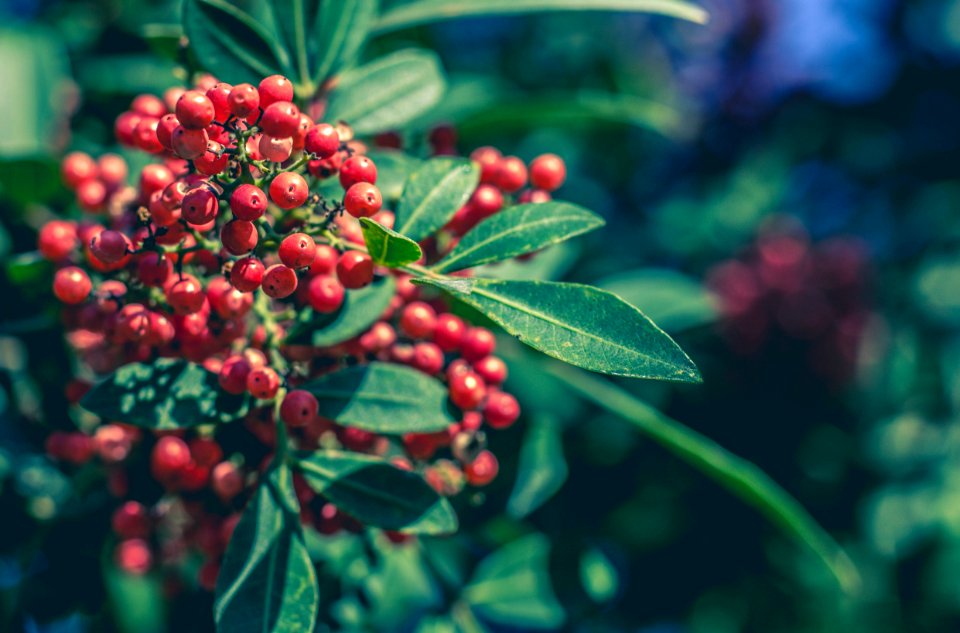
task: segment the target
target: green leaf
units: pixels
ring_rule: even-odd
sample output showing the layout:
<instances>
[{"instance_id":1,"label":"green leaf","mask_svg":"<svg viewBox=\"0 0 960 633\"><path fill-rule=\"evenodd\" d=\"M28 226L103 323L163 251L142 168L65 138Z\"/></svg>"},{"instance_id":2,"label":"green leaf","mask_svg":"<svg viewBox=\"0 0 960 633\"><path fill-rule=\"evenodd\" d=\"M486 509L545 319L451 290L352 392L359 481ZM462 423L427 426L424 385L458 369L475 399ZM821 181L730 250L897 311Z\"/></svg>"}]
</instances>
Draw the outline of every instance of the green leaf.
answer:
<instances>
[{"instance_id":1,"label":"green leaf","mask_svg":"<svg viewBox=\"0 0 960 633\"><path fill-rule=\"evenodd\" d=\"M422 250L416 242L384 226L369 218L360 218L361 229L369 253L375 263L388 267L395 268L415 262L422 257Z\"/></svg>"},{"instance_id":2,"label":"green leaf","mask_svg":"<svg viewBox=\"0 0 960 633\"><path fill-rule=\"evenodd\" d=\"M365 154L377 165L377 186L380 190L385 203L399 200L402 194L403 186L408 176L421 165L422 161L406 153L395 150L378 150L374 149Z\"/></svg>"},{"instance_id":3,"label":"green leaf","mask_svg":"<svg viewBox=\"0 0 960 633\"><path fill-rule=\"evenodd\" d=\"M247 506L231 538L217 582L214 615L218 631L224 633L299 633L312 631L317 617L319 598L316 574L303 540L299 517L299 508L293 487L291 471L285 465L274 465L261 482L254 497Z\"/></svg>"},{"instance_id":4,"label":"green leaf","mask_svg":"<svg viewBox=\"0 0 960 633\"><path fill-rule=\"evenodd\" d=\"M365 524L385 529L418 534L447 534L457 531L457 517L449 503L443 498L418 474L398 468L380 457L335 451L319 451L302 456L296 464L313 490L325 497L338 508Z\"/></svg>"},{"instance_id":5,"label":"green leaf","mask_svg":"<svg viewBox=\"0 0 960 633\"><path fill-rule=\"evenodd\" d=\"M506 259L536 251L590 231L604 225L603 219L587 210L572 204L560 202L549 202L541 204L525 204L512 207L485 219L465 235L448 255L433 267L437 272L446 273Z\"/></svg>"},{"instance_id":6,"label":"green leaf","mask_svg":"<svg viewBox=\"0 0 960 633\"><path fill-rule=\"evenodd\" d=\"M81 400L80 405L104 419L118 421L145 428L160 430L187 428L203 424L227 423L245 415L249 407L249 398L227 393L220 388L217 375L197 364L175 359L162 358L150 363L132 363L119 368L111 376L94 386Z\"/></svg>"},{"instance_id":7,"label":"green leaf","mask_svg":"<svg viewBox=\"0 0 960 633\"><path fill-rule=\"evenodd\" d=\"M708 475L729 491L754 507L791 537L814 553L826 566L846 591L854 592L860 587L860 576L855 566L843 550L800 504L757 466L727 451L713 441L665 415L608 381L558 364L552 364L544 370L573 392L632 423L639 429L668 450Z\"/></svg>"},{"instance_id":8,"label":"green leaf","mask_svg":"<svg viewBox=\"0 0 960 633\"><path fill-rule=\"evenodd\" d=\"M673 270L648 268L620 273L597 282L597 286L615 294L635 306L666 331L675 332L712 323L718 316L718 303L699 281Z\"/></svg>"},{"instance_id":9,"label":"green leaf","mask_svg":"<svg viewBox=\"0 0 960 633\"><path fill-rule=\"evenodd\" d=\"M706 23L708 15L703 9L689 2L678 0L419 0L396 5L383 13L376 27L377 33L384 33L439 21L476 16L520 14L553 11L631 11L663 14L699 23Z\"/></svg>"},{"instance_id":10,"label":"green leaf","mask_svg":"<svg viewBox=\"0 0 960 633\"><path fill-rule=\"evenodd\" d=\"M528 429L520 453L517 478L507 504L506 512L512 517L518 519L525 517L538 508L559 490L567 478L568 470L564 456L560 431L555 420L541 415Z\"/></svg>"},{"instance_id":11,"label":"green leaf","mask_svg":"<svg viewBox=\"0 0 960 633\"><path fill-rule=\"evenodd\" d=\"M185 0L183 18L184 30L190 42L191 48L203 67L212 72L220 79L232 83L248 82L257 85L262 78L280 72L289 77L297 77L287 51L280 45L281 39L269 5L265 5L268 11L259 10L256 17L225 0ZM245 6L257 8L257 2Z\"/></svg>"},{"instance_id":12,"label":"green leaf","mask_svg":"<svg viewBox=\"0 0 960 633\"><path fill-rule=\"evenodd\" d=\"M330 95L326 117L330 121L342 120L348 122L357 134L369 135L397 128L426 111L439 101L445 89L445 81L436 54L416 49L409 49L391 54L363 66L344 72Z\"/></svg>"},{"instance_id":13,"label":"green leaf","mask_svg":"<svg viewBox=\"0 0 960 633\"><path fill-rule=\"evenodd\" d=\"M429 160L409 176L404 186L403 193L396 211L396 225L399 232L417 241L421 241L442 227L466 203L479 183L480 171L478 166L470 160L440 157Z\"/></svg>"},{"instance_id":14,"label":"green leaf","mask_svg":"<svg viewBox=\"0 0 960 633\"><path fill-rule=\"evenodd\" d=\"M308 344L318 347L327 347L344 342L364 332L383 315L395 293L395 279L388 275L377 279L365 288L346 291L343 305L337 312L330 314L318 313L309 308L301 309L285 340L286 344Z\"/></svg>"},{"instance_id":15,"label":"green leaf","mask_svg":"<svg viewBox=\"0 0 960 633\"><path fill-rule=\"evenodd\" d=\"M328 0L322 2L313 31L316 35L319 52L313 76L315 84L319 85L343 68L351 66L357 59L367 39L368 33L376 21L378 10L378 0L354 0L350 2L332 2Z\"/></svg>"},{"instance_id":16,"label":"green leaf","mask_svg":"<svg viewBox=\"0 0 960 633\"><path fill-rule=\"evenodd\" d=\"M476 309L526 344L552 357L583 368L612 375L684 382L700 382L700 374L694 364L673 340L637 309L613 294L585 285L569 283L480 279L415 279L416 283L436 286Z\"/></svg>"},{"instance_id":17,"label":"green leaf","mask_svg":"<svg viewBox=\"0 0 960 633\"><path fill-rule=\"evenodd\" d=\"M564 612L553 592L549 570L549 542L542 534L533 534L509 543L481 561L477 567L470 583L463 591L463 599L480 617L493 622L520 629L553 629L561 626L565 618Z\"/></svg>"},{"instance_id":18,"label":"green leaf","mask_svg":"<svg viewBox=\"0 0 960 633\"><path fill-rule=\"evenodd\" d=\"M320 415L334 420L340 424L385 434L428 433L446 429L454 420L448 407L446 387L437 380L413 368L381 362L373 362L367 365L358 365L324 376L301 387L317 396Z\"/></svg>"},{"instance_id":19,"label":"green leaf","mask_svg":"<svg viewBox=\"0 0 960 633\"><path fill-rule=\"evenodd\" d=\"M615 567L600 549L594 547L585 551L581 556L579 569L581 582L585 591L595 602L604 603L612 599L617 593L620 583L619 575Z\"/></svg>"}]
</instances>

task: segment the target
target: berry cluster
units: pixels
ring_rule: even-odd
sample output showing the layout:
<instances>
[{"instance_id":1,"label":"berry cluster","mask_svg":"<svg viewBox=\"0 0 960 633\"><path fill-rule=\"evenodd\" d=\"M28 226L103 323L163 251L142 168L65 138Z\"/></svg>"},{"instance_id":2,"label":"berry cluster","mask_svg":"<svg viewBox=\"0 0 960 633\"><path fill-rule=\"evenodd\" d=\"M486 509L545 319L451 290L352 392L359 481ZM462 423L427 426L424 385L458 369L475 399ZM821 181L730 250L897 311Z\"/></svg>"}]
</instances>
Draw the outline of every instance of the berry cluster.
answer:
<instances>
[{"instance_id":1,"label":"berry cluster","mask_svg":"<svg viewBox=\"0 0 960 633\"><path fill-rule=\"evenodd\" d=\"M83 362L85 375L67 389L74 402L89 388L91 379L129 363L165 357L189 359L216 374L222 391L250 398L254 403L242 423L153 433L110 419L85 432L54 432L47 441L49 455L74 465L96 460L104 467L111 492L121 500L112 520L119 566L140 574L159 562L171 566L198 552L203 557L198 583L213 587L220 560L242 508L280 441L299 449L336 448L388 457L399 467L419 471L441 495L457 495L466 485L485 486L497 476L498 460L486 447L484 428L503 429L513 424L521 414L516 399L502 389L508 367L495 354L496 340L489 330L468 325L441 301L410 282L409 271L378 268L366 250L357 218L370 217L391 228L394 220L377 186L377 167L346 124L317 123L294 104L292 82L281 76L268 77L258 85L229 85L205 75L190 90L171 89L162 98L141 94L115 122L118 142L156 156L127 186L128 166L118 155L68 154L62 164L63 177L86 215L80 220L54 220L39 233L39 252L57 265L52 291L63 304L68 339ZM341 367L374 361L404 364L443 380L462 419L443 432L390 437L342 426L319 415L317 399L298 385ZM481 182L470 199L441 232L423 243L426 261L451 249L459 236L512 201L543 202L565 181L565 163L554 155L543 155L528 165L487 146L471 156L482 168ZM341 310L348 291L360 289L385 276L393 276L397 290L387 310L361 334L331 347L286 344L285 332L304 309L327 315ZM295 482L304 521L325 535L362 526L320 497L298 478ZM437 154L452 152L456 140L451 128L438 128L429 137ZM343 191L338 200L318 193L318 183L336 177ZM397 136L379 138L383 146L397 142Z\"/></svg>"},{"instance_id":2,"label":"berry cluster","mask_svg":"<svg viewBox=\"0 0 960 633\"><path fill-rule=\"evenodd\" d=\"M756 354L777 335L802 344L811 366L814 370L838 383L844 383L852 377L862 336L870 316L867 254L862 244L850 238L837 238L814 244L802 229L791 224L776 223L763 231L754 245L743 256L717 264L708 274L708 284L719 297L724 317L723 328L728 340L737 351L746 354Z\"/></svg>"}]
</instances>

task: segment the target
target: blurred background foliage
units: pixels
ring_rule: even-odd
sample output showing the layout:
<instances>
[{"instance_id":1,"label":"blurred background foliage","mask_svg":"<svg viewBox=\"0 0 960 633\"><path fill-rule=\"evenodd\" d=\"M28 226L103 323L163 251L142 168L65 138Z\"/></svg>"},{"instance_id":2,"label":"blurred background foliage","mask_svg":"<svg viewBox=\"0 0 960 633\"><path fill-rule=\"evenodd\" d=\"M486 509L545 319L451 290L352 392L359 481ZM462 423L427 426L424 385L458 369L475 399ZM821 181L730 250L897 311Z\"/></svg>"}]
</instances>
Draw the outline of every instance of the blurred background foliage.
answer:
<instances>
[{"instance_id":1,"label":"blurred background foliage","mask_svg":"<svg viewBox=\"0 0 960 633\"><path fill-rule=\"evenodd\" d=\"M579 14L459 20L385 35L373 41L368 54L414 44L438 51L450 85L440 106L412 127L424 132L437 123L456 123L461 151L489 143L527 159L547 150L563 155L571 169L561 196L603 214L609 227L574 246L556 247L527 262L495 266L491 274L584 281L610 288L637 305L677 338L704 371L704 385L681 388L627 381L621 387L760 466L798 498L851 555L864 579L859 593L844 594L811 556L706 477L658 447L613 413L585 401L517 350L510 379L527 412L524 422L494 438L503 473L486 495L460 509L465 534L421 548L387 548L384 565L372 570L355 542L314 542L312 551L353 588L336 592L333 629L469 631L476 612L490 631L561 625L562 610L543 586L553 584L570 630L660 633L949 631L960 625L960 194L956 151L960 143L960 0L703 0L712 20L703 26L661 17L613 14ZM48 291L50 270L32 254L37 228L54 213L75 213L57 174L57 160L67 149L112 150L111 122L135 94L181 83L194 62L180 45L179 3L171 0L8 0L0 6L0 294L0 631L207 630L210 596L190 589L166 609L156 579L131 579L100 571L106 495L79 475L68 479L41 455L44 429L74 426L63 392L71 367ZM482 591L484 577L518 573L508 562L520 558L532 571L513 585L530 612L506 614ZM431 611L464 583L469 586L450 616Z\"/></svg>"}]
</instances>

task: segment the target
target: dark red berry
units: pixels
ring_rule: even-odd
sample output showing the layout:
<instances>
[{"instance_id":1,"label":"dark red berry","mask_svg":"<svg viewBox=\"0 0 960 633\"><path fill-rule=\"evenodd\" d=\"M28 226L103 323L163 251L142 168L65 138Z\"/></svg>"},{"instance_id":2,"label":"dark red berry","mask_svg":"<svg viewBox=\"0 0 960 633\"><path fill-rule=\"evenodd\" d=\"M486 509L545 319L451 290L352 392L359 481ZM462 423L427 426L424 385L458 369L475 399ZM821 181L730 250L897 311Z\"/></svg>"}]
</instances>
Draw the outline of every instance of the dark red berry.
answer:
<instances>
[{"instance_id":1,"label":"dark red berry","mask_svg":"<svg viewBox=\"0 0 960 633\"><path fill-rule=\"evenodd\" d=\"M438 315L435 329L433 333L433 340L442 350L449 352L458 350L467 328L463 320L458 316L448 313Z\"/></svg>"},{"instance_id":2,"label":"dark red berry","mask_svg":"<svg viewBox=\"0 0 960 633\"><path fill-rule=\"evenodd\" d=\"M318 402L315 396L309 392L304 390L292 390L284 398L280 407L280 415L282 420L288 425L292 427L303 427L310 423L318 414Z\"/></svg>"},{"instance_id":3,"label":"dark red berry","mask_svg":"<svg viewBox=\"0 0 960 633\"><path fill-rule=\"evenodd\" d=\"M305 179L299 174L292 172L283 172L276 176L271 183L269 188L270 196L274 203L281 208L287 210L295 208L304 204L309 194L309 189Z\"/></svg>"},{"instance_id":4,"label":"dark red berry","mask_svg":"<svg viewBox=\"0 0 960 633\"><path fill-rule=\"evenodd\" d=\"M483 415L491 427L495 429L501 429L509 427L516 421L520 414L520 407L515 397L507 393L500 391L492 391L488 396L483 409Z\"/></svg>"},{"instance_id":5,"label":"dark red berry","mask_svg":"<svg viewBox=\"0 0 960 633\"><path fill-rule=\"evenodd\" d=\"M400 316L399 324L400 330L408 336L415 339L428 339L432 337L437 325L437 316L435 310L429 305L420 301L416 301L405 306Z\"/></svg>"},{"instance_id":6,"label":"dark red berry","mask_svg":"<svg viewBox=\"0 0 960 633\"><path fill-rule=\"evenodd\" d=\"M344 198L343 203L346 210L349 214L357 218L374 216L381 208L383 202L381 192L375 185L365 182L359 182L349 187Z\"/></svg>"},{"instance_id":7,"label":"dark red berry","mask_svg":"<svg viewBox=\"0 0 960 633\"><path fill-rule=\"evenodd\" d=\"M111 525L114 533L122 539L137 538L146 538L150 532L150 520L147 509L140 503L135 501L127 501L116 509L111 518Z\"/></svg>"},{"instance_id":8,"label":"dark red berry","mask_svg":"<svg viewBox=\"0 0 960 633\"><path fill-rule=\"evenodd\" d=\"M267 268L264 274L262 282L262 288L267 295L274 298L284 298L291 295L296 290L298 282L295 270L279 263Z\"/></svg>"},{"instance_id":9,"label":"dark red berry","mask_svg":"<svg viewBox=\"0 0 960 633\"><path fill-rule=\"evenodd\" d=\"M492 332L484 328L478 327L474 327L467 330L461 342L461 353L464 359L472 362L477 361L492 354L495 350L496 346L496 340Z\"/></svg>"},{"instance_id":10,"label":"dark red berry","mask_svg":"<svg viewBox=\"0 0 960 633\"><path fill-rule=\"evenodd\" d=\"M202 286L196 278L190 275L183 275L167 285L165 292L168 303L176 314L183 315L191 314L199 311L203 305L205 297Z\"/></svg>"},{"instance_id":11,"label":"dark red berry","mask_svg":"<svg viewBox=\"0 0 960 633\"><path fill-rule=\"evenodd\" d=\"M242 292L251 292L260 287L265 273L265 267L261 260L255 257L248 257L235 262L230 272L230 281L233 286Z\"/></svg>"},{"instance_id":12,"label":"dark red berry","mask_svg":"<svg viewBox=\"0 0 960 633\"><path fill-rule=\"evenodd\" d=\"M181 204L182 216L188 223L195 225L203 225L215 219L218 213L219 203L216 195L208 187L201 187L191 191L185 195Z\"/></svg>"},{"instance_id":13,"label":"dark red berry","mask_svg":"<svg viewBox=\"0 0 960 633\"><path fill-rule=\"evenodd\" d=\"M256 246L259 238L256 226L251 222L243 220L233 220L223 225L220 235L221 241L224 248L228 252L233 255L244 255L252 251Z\"/></svg>"},{"instance_id":14,"label":"dark red berry","mask_svg":"<svg viewBox=\"0 0 960 633\"><path fill-rule=\"evenodd\" d=\"M316 254L317 246L313 238L305 233L295 233L285 237L281 242L279 246L278 254L282 263L288 267L297 269L306 267L311 265Z\"/></svg>"},{"instance_id":15,"label":"dark red berry","mask_svg":"<svg viewBox=\"0 0 960 633\"><path fill-rule=\"evenodd\" d=\"M276 371L269 367L261 367L251 370L247 377L247 389L255 398L268 400L274 398L278 391L280 386L280 378Z\"/></svg>"},{"instance_id":16,"label":"dark red berry","mask_svg":"<svg viewBox=\"0 0 960 633\"><path fill-rule=\"evenodd\" d=\"M252 221L261 217L265 212L267 208L267 196L260 188L250 184L242 184L232 193L229 202L231 210L238 219Z\"/></svg>"},{"instance_id":17,"label":"dark red berry","mask_svg":"<svg viewBox=\"0 0 960 633\"><path fill-rule=\"evenodd\" d=\"M486 395L486 386L482 378L472 371L468 371L449 376L449 390L451 399L460 409L469 410L478 407Z\"/></svg>"}]
</instances>

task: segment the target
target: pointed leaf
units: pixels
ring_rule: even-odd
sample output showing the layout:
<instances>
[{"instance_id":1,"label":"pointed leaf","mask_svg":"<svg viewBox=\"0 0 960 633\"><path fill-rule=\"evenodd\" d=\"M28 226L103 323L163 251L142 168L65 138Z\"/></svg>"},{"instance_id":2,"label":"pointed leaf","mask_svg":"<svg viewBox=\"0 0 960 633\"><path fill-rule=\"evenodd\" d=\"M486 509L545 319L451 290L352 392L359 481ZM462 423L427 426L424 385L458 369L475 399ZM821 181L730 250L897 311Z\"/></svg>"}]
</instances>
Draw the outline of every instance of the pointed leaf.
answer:
<instances>
[{"instance_id":1,"label":"pointed leaf","mask_svg":"<svg viewBox=\"0 0 960 633\"><path fill-rule=\"evenodd\" d=\"M319 451L302 456L296 465L309 485L341 510L365 524L385 529L420 534L447 534L457 530L457 518L452 508L419 474L399 468L379 457L336 451Z\"/></svg>"},{"instance_id":2,"label":"pointed leaf","mask_svg":"<svg viewBox=\"0 0 960 633\"><path fill-rule=\"evenodd\" d=\"M465 235L448 255L433 267L439 272L447 273L497 261L501 261L538 250L588 232L604 225L603 219L587 210L572 204L560 202L549 202L540 204L525 204L512 207L485 219Z\"/></svg>"},{"instance_id":3,"label":"pointed leaf","mask_svg":"<svg viewBox=\"0 0 960 633\"><path fill-rule=\"evenodd\" d=\"M709 16L704 10L692 3L680 0L421 0L413 2L399 3L383 13L377 27L377 32L384 33L439 21L475 16L519 14L550 11L636 11L662 14L705 24Z\"/></svg>"},{"instance_id":4,"label":"pointed leaf","mask_svg":"<svg viewBox=\"0 0 960 633\"><path fill-rule=\"evenodd\" d=\"M264 477L254 497L249 503L232 535L217 582L214 614L218 632L226 633L297 633L313 630L318 611L319 599L316 574L303 540L299 518L299 509L289 469L283 465L275 465Z\"/></svg>"},{"instance_id":5,"label":"pointed leaf","mask_svg":"<svg viewBox=\"0 0 960 633\"><path fill-rule=\"evenodd\" d=\"M445 89L445 83L437 56L424 50L410 49L387 55L369 64L344 72L330 96L325 119L333 121L342 120L348 122L357 134L366 135L390 130L399 127L426 111L439 101Z\"/></svg>"},{"instance_id":6,"label":"pointed leaf","mask_svg":"<svg viewBox=\"0 0 960 633\"><path fill-rule=\"evenodd\" d=\"M318 313L307 307L298 312L297 320L291 328L285 340L286 344L308 344L318 347L327 347L344 342L366 331L372 324L376 322L388 307L395 293L395 279L389 275L377 279L365 288L346 291L343 305L337 312L330 314Z\"/></svg>"},{"instance_id":7,"label":"pointed leaf","mask_svg":"<svg viewBox=\"0 0 960 633\"><path fill-rule=\"evenodd\" d=\"M420 259L423 254L419 245L414 241L384 226L369 218L360 218L360 223L364 239L369 253L374 262L383 266L395 268L412 263Z\"/></svg>"},{"instance_id":8,"label":"pointed leaf","mask_svg":"<svg viewBox=\"0 0 960 633\"><path fill-rule=\"evenodd\" d=\"M181 360L162 358L150 363L132 363L119 368L114 374L96 385L84 397L79 404L102 418L157 430L187 428L203 424L226 423L245 415L249 406L248 398L227 393L220 388L217 375L196 364Z\"/></svg>"},{"instance_id":9,"label":"pointed leaf","mask_svg":"<svg viewBox=\"0 0 960 633\"><path fill-rule=\"evenodd\" d=\"M634 307L612 294L589 286L569 283L480 279L416 279L416 283L431 285L441 289L479 311L527 345L557 359L590 370L613 375L685 382L700 382L699 370L672 339Z\"/></svg>"},{"instance_id":10,"label":"pointed leaf","mask_svg":"<svg viewBox=\"0 0 960 633\"><path fill-rule=\"evenodd\" d=\"M312 74L315 84L320 85L328 78L344 68L352 65L358 57L372 27L376 21L378 9L378 0L354 0L350 2L332 2L328 0L322 3L316 18L316 24L313 30L318 46L314 54L318 55L315 68Z\"/></svg>"},{"instance_id":11,"label":"pointed leaf","mask_svg":"<svg viewBox=\"0 0 960 633\"><path fill-rule=\"evenodd\" d=\"M480 174L478 166L470 160L443 157L429 160L408 177L396 213L396 227L399 232L417 241L421 241L442 227L467 201L477 186Z\"/></svg>"},{"instance_id":12,"label":"pointed leaf","mask_svg":"<svg viewBox=\"0 0 960 633\"><path fill-rule=\"evenodd\" d=\"M454 420L448 407L446 387L437 380L413 368L380 362L374 362L367 365L359 365L330 374L308 383L301 388L313 393L318 398L320 415L334 420L340 424L383 434L427 433L446 429Z\"/></svg>"},{"instance_id":13,"label":"pointed leaf","mask_svg":"<svg viewBox=\"0 0 960 633\"><path fill-rule=\"evenodd\" d=\"M549 542L542 534L532 534L505 545L480 562L469 585L463 590L463 598L480 617L496 623L519 629L557 629L565 619L564 612L553 591L549 571Z\"/></svg>"}]
</instances>

